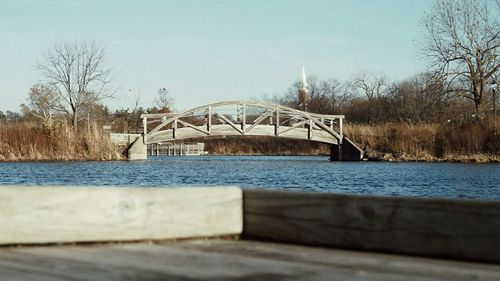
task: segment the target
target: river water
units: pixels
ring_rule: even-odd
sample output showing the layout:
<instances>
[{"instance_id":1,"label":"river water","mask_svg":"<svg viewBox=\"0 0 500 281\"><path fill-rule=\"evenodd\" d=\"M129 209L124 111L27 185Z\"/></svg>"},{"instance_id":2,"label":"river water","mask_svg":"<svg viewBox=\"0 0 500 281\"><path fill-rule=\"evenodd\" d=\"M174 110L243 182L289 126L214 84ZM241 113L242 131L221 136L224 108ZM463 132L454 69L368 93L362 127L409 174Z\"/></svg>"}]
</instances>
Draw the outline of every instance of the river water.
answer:
<instances>
[{"instance_id":1,"label":"river water","mask_svg":"<svg viewBox=\"0 0 500 281\"><path fill-rule=\"evenodd\" d=\"M402 163L380 162L330 162L327 157L222 156L178 157L157 156L151 157L146 161L132 162L123 161L105 162L0 163L0 185L76 185L151 186L240 186L244 188L282 189L320 192L353 193L426 197L487 199L500 200L500 164L444 163Z\"/></svg>"}]
</instances>

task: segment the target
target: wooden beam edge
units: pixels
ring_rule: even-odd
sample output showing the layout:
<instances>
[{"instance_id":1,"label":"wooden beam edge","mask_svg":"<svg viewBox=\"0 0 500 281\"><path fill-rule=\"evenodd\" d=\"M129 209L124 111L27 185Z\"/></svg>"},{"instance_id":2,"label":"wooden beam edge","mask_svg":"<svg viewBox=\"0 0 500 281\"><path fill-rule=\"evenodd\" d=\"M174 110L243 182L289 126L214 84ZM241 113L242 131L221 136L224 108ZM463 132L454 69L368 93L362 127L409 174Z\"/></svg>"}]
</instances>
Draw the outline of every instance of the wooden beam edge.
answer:
<instances>
[{"instance_id":1,"label":"wooden beam edge","mask_svg":"<svg viewBox=\"0 0 500 281\"><path fill-rule=\"evenodd\" d=\"M15 244L35 244L116 241L158 240L234 235L240 235L243 229L242 190L238 187L193 187L179 188L163 187L157 188L111 187L39 186L35 187L15 186L0 186L0 245Z\"/></svg>"},{"instance_id":2,"label":"wooden beam edge","mask_svg":"<svg viewBox=\"0 0 500 281\"><path fill-rule=\"evenodd\" d=\"M423 198L410 198L391 196L381 196L256 190L243 190L244 226L243 239L255 239L298 244L378 252L495 263L500 263L500 252L496 245L500 245L500 201Z\"/></svg>"}]
</instances>

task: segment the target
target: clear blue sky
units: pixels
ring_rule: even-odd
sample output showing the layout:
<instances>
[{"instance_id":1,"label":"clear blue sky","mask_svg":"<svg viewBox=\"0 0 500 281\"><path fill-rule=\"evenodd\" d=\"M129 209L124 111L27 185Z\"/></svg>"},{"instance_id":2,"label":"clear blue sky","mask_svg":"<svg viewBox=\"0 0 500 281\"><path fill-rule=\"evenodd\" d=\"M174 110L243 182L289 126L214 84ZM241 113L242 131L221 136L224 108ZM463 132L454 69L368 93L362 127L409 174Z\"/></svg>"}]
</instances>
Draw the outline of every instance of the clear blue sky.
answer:
<instances>
[{"instance_id":1,"label":"clear blue sky","mask_svg":"<svg viewBox=\"0 0 500 281\"><path fill-rule=\"evenodd\" d=\"M117 99L105 101L112 108L133 106L134 96L139 95L143 106L151 106L158 88L168 88L175 100L175 109L181 110L213 101L261 97L265 94L282 93L298 78L303 64L308 75L314 75L321 79L334 78L345 80L357 72L368 71L384 72L389 78L401 79L423 70L424 65L419 59L418 47L414 40L421 37L419 25L424 12L432 6L433 0L395 0L377 1L347 0L303 1L285 0L167 1L29 0L0 0L0 110L18 111L19 105L25 101L29 87L42 79L33 68L55 42L90 40L101 41L106 47L107 61L116 71Z\"/></svg>"}]
</instances>

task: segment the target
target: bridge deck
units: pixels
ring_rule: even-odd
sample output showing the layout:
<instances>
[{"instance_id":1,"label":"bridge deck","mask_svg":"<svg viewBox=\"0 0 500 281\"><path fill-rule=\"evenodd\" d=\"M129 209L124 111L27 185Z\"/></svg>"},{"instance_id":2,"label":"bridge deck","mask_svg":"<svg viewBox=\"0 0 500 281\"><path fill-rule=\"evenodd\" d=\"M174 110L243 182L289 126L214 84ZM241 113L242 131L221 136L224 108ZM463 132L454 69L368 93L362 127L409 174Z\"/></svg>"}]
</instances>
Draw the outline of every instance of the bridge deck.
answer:
<instances>
[{"instance_id":1,"label":"bridge deck","mask_svg":"<svg viewBox=\"0 0 500 281\"><path fill-rule=\"evenodd\" d=\"M0 248L0 280L169 280L408 280L500 280L500 266L496 265L481 264L362 252L240 240L192 240L186 241L157 244L140 243L136 244L121 244L8 248Z\"/></svg>"}]
</instances>

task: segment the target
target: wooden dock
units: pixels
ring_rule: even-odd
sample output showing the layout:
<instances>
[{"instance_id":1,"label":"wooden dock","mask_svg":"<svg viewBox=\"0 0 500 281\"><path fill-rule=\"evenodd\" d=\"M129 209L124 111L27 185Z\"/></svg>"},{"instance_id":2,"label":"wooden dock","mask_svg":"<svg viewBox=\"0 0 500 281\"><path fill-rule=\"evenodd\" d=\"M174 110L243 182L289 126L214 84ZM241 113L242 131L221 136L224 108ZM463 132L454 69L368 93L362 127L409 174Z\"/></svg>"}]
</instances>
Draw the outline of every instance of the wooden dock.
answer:
<instances>
[{"instance_id":1,"label":"wooden dock","mask_svg":"<svg viewBox=\"0 0 500 281\"><path fill-rule=\"evenodd\" d=\"M209 154L205 149L205 143L201 142L168 142L166 143L154 143L147 145L148 155L155 156L197 156Z\"/></svg>"},{"instance_id":2,"label":"wooden dock","mask_svg":"<svg viewBox=\"0 0 500 281\"><path fill-rule=\"evenodd\" d=\"M0 249L0 280L12 281L23 280L86 280L90 281L107 280L296 280L379 280L383 281L400 280L412 281L435 280L467 281L472 280L500 280L500 266L492 265L374 253L313 247L257 241L235 240L191 240L177 242L153 244L145 243L93 245L26 247Z\"/></svg>"},{"instance_id":3,"label":"wooden dock","mask_svg":"<svg viewBox=\"0 0 500 281\"><path fill-rule=\"evenodd\" d=\"M500 201L451 200L288 192L253 190L242 190L236 187L212 188L31 187L5 186L0 188L0 280L466 280L500 280Z\"/></svg>"}]
</instances>

